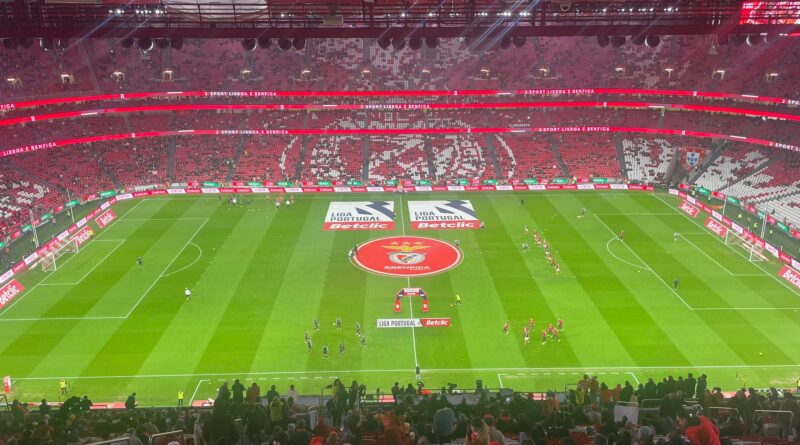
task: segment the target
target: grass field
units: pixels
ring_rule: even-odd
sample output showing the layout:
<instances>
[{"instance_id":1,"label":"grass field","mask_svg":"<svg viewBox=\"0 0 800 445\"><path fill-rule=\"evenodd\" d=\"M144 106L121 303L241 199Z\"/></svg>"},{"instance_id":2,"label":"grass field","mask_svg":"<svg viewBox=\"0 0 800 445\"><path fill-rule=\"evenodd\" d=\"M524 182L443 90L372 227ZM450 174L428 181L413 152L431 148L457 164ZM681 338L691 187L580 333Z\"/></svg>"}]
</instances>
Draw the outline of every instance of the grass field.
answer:
<instances>
[{"instance_id":1,"label":"grass field","mask_svg":"<svg viewBox=\"0 0 800 445\"><path fill-rule=\"evenodd\" d=\"M558 389L589 372L610 383L706 372L710 383L729 389L743 385L793 387L800 374L800 295L777 277L778 264L748 262L744 249L727 246L695 221L677 210L677 200L668 195L633 192L595 192L499 193L490 194L334 195L299 195L295 206L278 210L260 194L247 206L233 207L214 198L172 197L123 202L114 207L120 218L74 255L64 257L56 273L30 272L19 280L28 289L0 313L0 373L14 378L14 397L26 400L59 399L57 378L66 377L76 395L89 394L94 401L121 401L133 390L144 405L172 404L179 388L194 398L211 398L222 379L238 378L285 390L291 381L301 393L316 394L334 377L365 382L370 390L415 381L415 363L419 363L427 388L437 388L452 382L469 389L479 377L487 386L531 390ZM460 242L464 260L456 268L438 275L410 279L373 275L352 265L346 253L353 245L375 238L403 233ZM487 230L411 231L407 214L407 200L470 199ZM330 201L393 199L398 219L395 231L322 231L323 221ZM450 317L450 328L377 329L375 319L421 317L419 301L403 302L402 314L394 313L394 295L409 284L427 291L431 308L426 317ZM544 234L562 268L557 276L534 243L527 254L521 251L526 223ZM560 342L539 343L541 327L563 316L567 326ZM531 317L537 321L531 344L523 344L520 327ZM364 326L368 346L359 349L354 323ZM302 337L311 330L315 351L309 355ZM331 358L325 361L319 351L324 343L331 347ZM449 306L458 292L464 298L462 307ZM502 336L502 324L511 321L512 335ZM338 315L344 320L342 332L331 326ZM188 304L182 295L186 285L194 291ZM314 334L311 321L321 319L321 331ZM337 353L340 340L348 347L343 357ZM585 219L576 218L583 206L589 211ZM671 290L674 277L682 281L677 291ZM616 240L616 233L625 229L625 242ZM144 258L144 268L135 266L139 254Z\"/></svg>"}]
</instances>

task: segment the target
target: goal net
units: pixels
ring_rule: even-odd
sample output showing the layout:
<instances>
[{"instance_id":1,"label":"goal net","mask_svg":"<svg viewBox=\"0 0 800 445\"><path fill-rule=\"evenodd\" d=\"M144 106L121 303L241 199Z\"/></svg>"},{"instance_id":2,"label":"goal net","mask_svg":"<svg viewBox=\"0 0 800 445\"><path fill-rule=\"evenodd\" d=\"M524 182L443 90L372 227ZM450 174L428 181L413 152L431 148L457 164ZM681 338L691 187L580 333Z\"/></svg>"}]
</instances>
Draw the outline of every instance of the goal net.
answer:
<instances>
[{"instance_id":1,"label":"goal net","mask_svg":"<svg viewBox=\"0 0 800 445\"><path fill-rule=\"evenodd\" d=\"M749 261L767 261L767 258L764 252L764 248L746 237L739 234L732 230L729 230L726 235L725 241L727 245L735 246L746 251L748 256Z\"/></svg>"},{"instance_id":2,"label":"goal net","mask_svg":"<svg viewBox=\"0 0 800 445\"><path fill-rule=\"evenodd\" d=\"M70 240L57 241L45 252L41 261L42 269L44 271L53 271L57 270L62 261L62 257L67 254L73 254L78 252L80 243L75 239L68 239Z\"/></svg>"}]
</instances>

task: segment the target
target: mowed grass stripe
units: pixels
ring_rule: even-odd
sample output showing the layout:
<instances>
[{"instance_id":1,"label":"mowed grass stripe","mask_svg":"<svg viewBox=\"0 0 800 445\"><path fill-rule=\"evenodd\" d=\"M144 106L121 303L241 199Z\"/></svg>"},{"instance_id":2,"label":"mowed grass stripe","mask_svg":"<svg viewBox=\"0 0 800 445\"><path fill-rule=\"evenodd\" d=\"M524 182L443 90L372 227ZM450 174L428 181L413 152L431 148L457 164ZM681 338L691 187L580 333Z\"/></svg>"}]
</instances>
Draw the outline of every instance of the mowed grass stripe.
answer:
<instances>
[{"instance_id":1,"label":"mowed grass stripe","mask_svg":"<svg viewBox=\"0 0 800 445\"><path fill-rule=\"evenodd\" d=\"M211 247L198 244L203 250L203 256L208 262L200 278L192 288L193 296L189 303L185 303L154 348L139 372L146 374L158 374L166 367L173 369L175 373L194 373L205 347L218 330L208 328L217 326L228 314L222 309L236 297L237 283L245 277L247 267L235 267L236 264L251 264L260 242L253 242L263 236L273 218L266 218L270 211L262 204L243 207L232 207L226 203L216 205L225 206L231 218L239 218L230 222L234 228L221 245ZM169 276L170 280L182 285L199 265L199 261L189 268ZM193 250L191 256L184 259L184 263L191 264L196 254ZM248 309L254 306L254 296L249 296ZM221 365L230 362L230 366L236 365L235 360L221 360ZM181 359L175 363L174 356ZM181 294L174 297L180 300ZM175 265L176 271L181 268Z\"/></svg>"},{"instance_id":2,"label":"mowed grass stripe","mask_svg":"<svg viewBox=\"0 0 800 445\"><path fill-rule=\"evenodd\" d=\"M277 277L269 297L274 300L269 311L261 320L265 328L259 331L254 360L244 370L255 372L278 371L303 371L307 369L307 350L303 336L305 329L313 333L312 320L318 315L317 310L324 283L323 271L327 268L332 245L331 234L322 231L322 218L318 215L323 214L327 208L328 199L314 199L298 200L297 205L306 207L302 210L293 207L279 210L280 216L290 219L294 226L291 231L291 238L286 240L286 252L279 251L279 260L285 263L283 271ZM274 236L281 236L281 232L276 232Z\"/></svg>"},{"instance_id":3,"label":"mowed grass stripe","mask_svg":"<svg viewBox=\"0 0 800 445\"><path fill-rule=\"evenodd\" d=\"M479 248L472 232L459 230L445 231L420 231L410 233L414 235L425 236L453 244L455 239L460 239L464 259L458 267L447 272L429 277L413 278L410 283L412 287L420 287L426 291L429 297L430 313L422 312L421 298L417 297L404 298L402 316L411 315L413 306L413 314L415 318L437 317L451 318L451 326L447 328L423 328L415 330L417 350L417 354L421 368L460 368L468 371L477 366L473 360L473 355L487 346L485 341L479 341L491 330L493 323L489 318L486 304L492 298L488 291L490 278L480 266ZM483 315L483 323L469 326L476 326L472 332L465 331L465 322L477 314ZM463 306L453 306L456 292L462 296ZM472 336L472 344L467 336Z\"/></svg>"},{"instance_id":4,"label":"mowed grass stripe","mask_svg":"<svg viewBox=\"0 0 800 445\"><path fill-rule=\"evenodd\" d=\"M678 365L686 365L690 363L682 353L668 340L668 336L658 325L647 310L642 307L623 282L595 251L590 243L596 245L605 244L605 237L588 241L581 232L573 226L574 222L560 225L547 235L555 245L571 246L559 250L559 254L576 274L577 282L591 299L604 321L612 327L621 344L626 348L628 354L640 366L666 362ZM552 215L562 213L553 203L555 196L539 203L540 211L528 210L532 218L543 224L543 218ZM600 207L594 197L577 196L584 207L593 208ZM601 349L594 358L595 362L600 363L609 360ZM571 220L575 216L562 214L562 218Z\"/></svg>"},{"instance_id":5,"label":"mowed grass stripe","mask_svg":"<svg viewBox=\"0 0 800 445\"><path fill-rule=\"evenodd\" d=\"M558 316L551 309L548 301L537 283L536 278L532 279L521 250L517 248L517 244L503 228L502 218L489 202L490 198L482 197L474 201L480 203L480 218L486 222L487 229L476 235L488 269L493 279L493 283L506 314L518 320L527 320L532 317L538 323L534 326L539 333L543 328L543 321L555 323ZM541 336L534 332L531 336L531 344L526 347L522 341L521 323L516 323L515 334L518 339L517 346L529 367L539 366L543 359L565 364L579 365L580 361L567 341L563 341L539 354L535 355L529 351L539 346ZM543 225L528 211L538 226ZM542 200L537 200L537 205L541 205ZM517 222L520 228L525 224Z\"/></svg>"},{"instance_id":6,"label":"mowed grass stripe","mask_svg":"<svg viewBox=\"0 0 800 445\"><path fill-rule=\"evenodd\" d=\"M614 220L619 221L619 225L626 229L626 241L646 263L668 284L673 280L669 277L680 277L683 289L691 289L693 294L704 298L718 305L714 307L730 307L725 299L720 296L712 287L708 286L704 280L699 277L683 262L669 255L663 255L664 248L654 248L660 244L627 216L615 216ZM762 350L768 348L771 342L764 337L760 330L736 311L726 311L723 317L711 312L695 312L698 318L703 319L731 349L737 353L744 362L753 365L763 363L763 359L751 354L743 353L750 347L756 347ZM790 363L791 359L777 348L770 348L768 352L770 356L764 357L777 363ZM731 333L738 331L746 333L746 342ZM679 287L678 294L685 291Z\"/></svg>"},{"instance_id":7,"label":"mowed grass stripe","mask_svg":"<svg viewBox=\"0 0 800 445\"><path fill-rule=\"evenodd\" d=\"M614 218L606 215L596 218L590 215L581 225L586 237L595 236L599 241L607 240L606 247L616 255L622 257L627 253L629 262L639 265L637 268L613 259L609 260L615 274L622 279L630 293L648 313L655 314L654 320L662 330L671 336L663 341L671 341L692 364L724 363L741 363L737 353L722 342L714 331L698 320L691 322L695 315L647 267L633 249L629 248L629 236L627 227L614 227L612 232L600 218ZM612 208L598 197L591 199L596 206L592 211L611 213ZM638 213L631 208L636 202L626 202L617 200L614 204L618 207L626 206L626 213ZM672 232L667 229L660 229L664 231L658 238L667 243L672 242ZM617 240L617 229L626 229L625 243ZM648 245L648 249L661 252L663 247L656 245ZM670 361L664 360L653 364L672 365ZM603 257L603 251L598 244L596 251ZM647 230L658 230L651 222Z\"/></svg>"},{"instance_id":8,"label":"mowed grass stripe","mask_svg":"<svg viewBox=\"0 0 800 445\"><path fill-rule=\"evenodd\" d=\"M0 356L8 359L15 375L24 376L29 374L38 367L47 366L42 363L52 360L59 361L60 355L68 355L73 350L86 354L93 346L97 346L98 337L88 338L85 334L89 321L85 320L41 320L33 323L16 337L15 341L6 347ZM69 304L69 296L82 293L81 286L74 286L63 299L56 304ZM82 338L73 347L69 347L69 337L74 334ZM134 237L147 230L146 224L141 226L134 232ZM112 321L102 328L113 329L116 323ZM115 282L120 277L109 277L110 281ZM58 312L46 312L52 316L58 316ZM168 211L164 209L159 209L158 213Z\"/></svg>"},{"instance_id":9,"label":"mowed grass stripe","mask_svg":"<svg viewBox=\"0 0 800 445\"><path fill-rule=\"evenodd\" d=\"M363 313L365 301L367 275L349 263L347 252L364 237L365 232L353 231L338 231L332 233L332 245L327 266L324 271L320 271L324 282L320 298L317 303L317 312L321 326L319 333L310 330L315 349L312 354L307 354L307 370L360 369L361 353L355 333L355 323L358 322L364 325ZM325 360L322 356L323 344L329 347L329 359ZM342 318L342 327L339 331L333 326L337 317ZM345 354L341 358L338 348L341 341L345 346ZM386 351L387 355L393 355L405 348L391 349ZM297 331L298 344L302 344L302 331Z\"/></svg>"},{"instance_id":10,"label":"mowed grass stripe","mask_svg":"<svg viewBox=\"0 0 800 445\"><path fill-rule=\"evenodd\" d=\"M154 348L185 303L183 297L184 286L192 288L206 270L211 258L207 257L200 260L195 267L179 280L167 278L159 281L142 301L130 317L122 322L83 371L82 375L135 375L147 359ZM236 225L240 216L231 216L222 205L212 212L208 221L194 237L196 243L209 249L218 248L227 238ZM184 244L193 235L202 222L198 220L198 225L195 229L184 234ZM170 203L169 207L182 205L182 201L178 200ZM196 201L197 205L203 205L203 201Z\"/></svg>"},{"instance_id":11,"label":"mowed grass stripe","mask_svg":"<svg viewBox=\"0 0 800 445\"><path fill-rule=\"evenodd\" d=\"M546 258L542 247L536 245L533 231L538 230L546 239L552 230L557 230L559 226L567 223L560 214L552 215L542 214L536 200L526 201L524 207L519 204L517 198L505 198L502 213L508 217L503 220L507 232L515 239L517 248L521 250L521 242L528 242L531 251L522 254L531 276L536 276L536 281L552 314L550 319L538 319L532 341L540 342L541 332L549 323L555 324L559 317L565 320L565 331L561 336L563 341L568 342L580 362L578 365L590 366L598 363L591 361L600 347L610 356L614 356L619 364L627 363L632 365L635 363L613 332L613 327L605 323L584 289L577 283L574 272L559 253L561 249L571 248L569 244L555 243L550 238L551 252L561 268L561 273L557 274ZM561 197L558 202L560 207L566 206L565 215L579 214L580 204L575 197ZM540 214L540 225L530 217L529 210ZM525 223L529 225L530 233L525 237L524 228ZM553 365L576 366L570 363L557 363Z\"/></svg>"},{"instance_id":12,"label":"mowed grass stripe","mask_svg":"<svg viewBox=\"0 0 800 445\"><path fill-rule=\"evenodd\" d=\"M205 346L196 367L196 372L229 372L249 369L256 354L262 331L266 328L266 322L276 298L277 290L281 285L288 262L286 259L291 256L300 226L297 221L302 220L307 213L309 207L305 202L280 211L271 213L273 219L261 238L252 241L257 248L249 262L242 262L243 271L236 283L223 280L225 286L235 286L228 299L217 304L216 310L223 314L212 327L213 334L209 342ZM239 258L228 258L238 262Z\"/></svg>"}]
</instances>

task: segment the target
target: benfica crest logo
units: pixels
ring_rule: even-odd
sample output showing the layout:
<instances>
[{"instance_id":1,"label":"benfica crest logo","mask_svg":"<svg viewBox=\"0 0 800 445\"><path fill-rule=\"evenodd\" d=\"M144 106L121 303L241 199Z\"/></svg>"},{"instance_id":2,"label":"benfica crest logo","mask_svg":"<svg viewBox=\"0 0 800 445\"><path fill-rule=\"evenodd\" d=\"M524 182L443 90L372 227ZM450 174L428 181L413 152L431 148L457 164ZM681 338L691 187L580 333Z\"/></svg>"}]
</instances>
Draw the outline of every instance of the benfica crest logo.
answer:
<instances>
[{"instance_id":1,"label":"benfica crest logo","mask_svg":"<svg viewBox=\"0 0 800 445\"><path fill-rule=\"evenodd\" d=\"M450 244L436 239L422 237L404 236L398 236L369 241L359 246L356 254L352 259L357 266L368 271L382 275L395 276L423 276L435 274L451 269L459 264L462 258L461 251Z\"/></svg>"},{"instance_id":2,"label":"benfica crest logo","mask_svg":"<svg viewBox=\"0 0 800 445\"><path fill-rule=\"evenodd\" d=\"M688 170L692 170L697 167L701 163L705 156L706 150L701 148L691 147L685 147L681 149L681 163L684 169Z\"/></svg>"},{"instance_id":3,"label":"benfica crest logo","mask_svg":"<svg viewBox=\"0 0 800 445\"><path fill-rule=\"evenodd\" d=\"M421 252L416 251L426 249L430 246L425 245L421 242L414 242L416 243L406 242L401 243L395 241L386 246L382 246L389 250L393 250L393 252L389 253L389 258L392 263L403 265L410 265L419 264L425 261L426 254Z\"/></svg>"}]
</instances>

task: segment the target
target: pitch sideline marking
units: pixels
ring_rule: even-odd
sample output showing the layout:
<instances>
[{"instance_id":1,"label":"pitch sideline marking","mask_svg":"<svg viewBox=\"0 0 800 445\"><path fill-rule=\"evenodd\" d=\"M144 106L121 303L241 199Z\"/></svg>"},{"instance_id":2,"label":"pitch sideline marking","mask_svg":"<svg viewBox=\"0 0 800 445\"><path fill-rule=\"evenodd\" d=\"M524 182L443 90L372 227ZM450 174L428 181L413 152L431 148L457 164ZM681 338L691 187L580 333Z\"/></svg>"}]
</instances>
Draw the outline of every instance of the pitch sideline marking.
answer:
<instances>
[{"instance_id":1,"label":"pitch sideline marking","mask_svg":"<svg viewBox=\"0 0 800 445\"><path fill-rule=\"evenodd\" d=\"M160 279L164 277L164 274L174 262L181 254L191 242L194 238L202 229L206 225L210 218L205 218L205 221L200 226L187 241L181 249L170 262L161 273L151 284L145 291L125 316L125 318L128 318L138 306L145 297L160 280Z\"/></svg>"},{"instance_id":2,"label":"pitch sideline marking","mask_svg":"<svg viewBox=\"0 0 800 445\"><path fill-rule=\"evenodd\" d=\"M26 292L21 295L10 304L4 310L0 311L0 321L4 321L3 317L13 307L26 296L30 294L35 289L55 274L55 270L54 272L46 276ZM87 244L96 241L105 234L108 233L109 229L131 211L137 207L144 201L142 200L130 208L121 216L109 224L105 229L105 230L95 237L89 240ZM66 265L70 261L78 255L75 254L63 262L62 267ZM40 318L40 320L45 320L48 318Z\"/></svg>"},{"instance_id":3,"label":"pitch sideline marking","mask_svg":"<svg viewBox=\"0 0 800 445\"><path fill-rule=\"evenodd\" d=\"M433 368L421 370L430 373L522 371L529 372L598 372L605 371L643 370L710 369L761 369L800 368L800 364L787 364L751 365L743 364L741 365L711 365L705 366L697 365L655 366L604 366L533 368ZM296 375L335 375L339 373L388 373L409 372L408 368L402 369L371 369L320 371L282 371L207 373L160 374L88 376L71 376L21 377L14 380L56 380L63 378L70 380L100 380L146 378L164 378L257 376L283 375L287 376Z\"/></svg>"},{"instance_id":4,"label":"pitch sideline marking","mask_svg":"<svg viewBox=\"0 0 800 445\"><path fill-rule=\"evenodd\" d=\"M511 377L535 377L539 375L535 372L533 372L528 374L522 373L513 374L499 373L498 372L497 377L500 383L500 389L504 388L502 378L502 376ZM630 375L634 380L636 385L641 384L635 373L630 371L626 372L619 373L617 372L612 372L612 374L619 375ZM566 372L559 372L558 375L566 375ZM601 372L597 374L605 375L605 372ZM552 375L548 372L543 374L546 375ZM586 370L591 369L590 367ZM586 372L593 373L588 371Z\"/></svg>"},{"instance_id":5,"label":"pitch sideline marking","mask_svg":"<svg viewBox=\"0 0 800 445\"><path fill-rule=\"evenodd\" d=\"M630 252L634 254L641 263L647 266L647 269L685 305L689 310L693 311L695 309L690 305L667 283L653 270L651 266L646 262L629 246L622 241L624 245L628 248ZM610 232L615 236L615 233L600 217L593 214L598 221Z\"/></svg>"},{"instance_id":6,"label":"pitch sideline marking","mask_svg":"<svg viewBox=\"0 0 800 445\"><path fill-rule=\"evenodd\" d=\"M194 265L196 263L202 258L203 252L202 248L196 244L192 242L188 244L192 245L198 249L199 253L199 254L192 263L177 270L164 275L163 277L167 277L187 269Z\"/></svg>"},{"instance_id":7,"label":"pitch sideline marking","mask_svg":"<svg viewBox=\"0 0 800 445\"><path fill-rule=\"evenodd\" d=\"M765 272L765 274L773 279L796 294L800 295L800 291L793 288L787 283L779 279L767 270L757 263L752 263L758 268ZM672 205L665 201L659 196L655 194L651 194L653 196L675 212L685 217L699 227L704 227L693 219L686 215L681 213L676 209L673 208ZM717 237L712 237L741 256L749 261L742 253L727 244L722 240Z\"/></svg>"}]
</instances>

